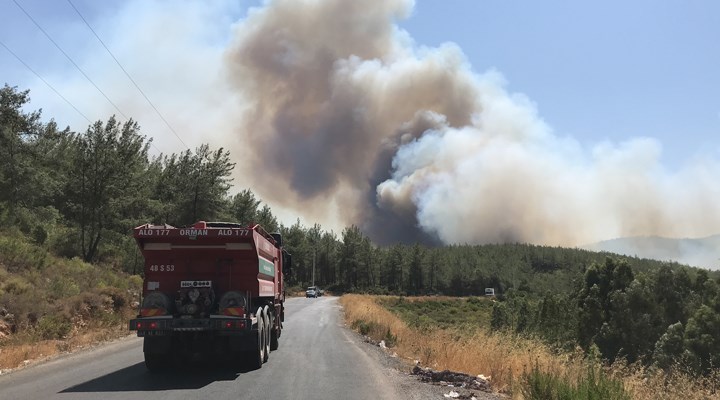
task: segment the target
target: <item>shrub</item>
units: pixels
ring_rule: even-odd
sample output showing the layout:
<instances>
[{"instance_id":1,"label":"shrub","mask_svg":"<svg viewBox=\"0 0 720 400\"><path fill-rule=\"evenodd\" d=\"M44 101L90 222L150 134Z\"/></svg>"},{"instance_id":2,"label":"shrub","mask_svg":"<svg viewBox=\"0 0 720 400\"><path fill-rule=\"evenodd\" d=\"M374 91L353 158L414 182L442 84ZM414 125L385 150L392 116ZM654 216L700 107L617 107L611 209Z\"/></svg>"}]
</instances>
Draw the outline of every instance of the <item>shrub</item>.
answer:
<instances>
[{"instance_id":1,"label":"shrub","mask_svg":"<svg viewBox=\"0 0 720 400\"><path fill-rule=\"evenodd\" d=\"M483 300L477 297L469 297L467 300L468 303L474 305L482 305Z\"/></svg>"},{"instance_id":2,"label":"shrub","mask_svg":"<svg viewBox=\"0 0 720 400\"><path fill-rule=\"evenodd\" d=\"M128 278L128 289L134 292L135 292L139 293L142 289L143 282L143 278L141 276L137 275L133 275Z\"/></svg>"},{"instance_id":3,"label":"shrub","mask_svg":"<svg viewBox=\"0 0 720 400\"><path fill-rule=\"evenodd\" d=\"M72 329L72 323L63 315L54 314L50 315L46 315L40 318L36 327L36 330L40 337L44 339L61 339L67 336Z\"/></svg>"},{"instance_id":4,"label":"shrub","mask_svg":"<svg viewBox=\"0 0 720 400\"><path fill-rule=\"evenodd\" d=\"M80 288L76 282L72 277L63 276L59 276L52 280L49 287L49 292L50 298L59 299L76 295L80 293Z\"/></svg>"},{"instance_id":5,"label":"shrub","mask_svg":"<svg viewBox=\"0 0 720 400\"><path fill-rule=\"evenodd\" d=\"M359 333L365 336L367 336L370 332L373 327L374 323L372 322L368 322L361 320L356 320L351 324L352 329L357 329Z\"/></svg>"},{"instance_id":6,"label":"shrub","mask_svg":"<svg viewBox=\"0 0 720 400\"><path fill-rule=\"evenodd\" d=\"M389 326L375 321L358 320L354 320L351 326L353 329L357 329L362 335L367 336L377 341L382 340L393 339ZM398 340L394 336L394 341Z\"/></svg>"},{"instance_id":7,"label":"shrub","mask_svg":"<svg viewBox=\"0 0 720 400\"><path fill-rule=\"evenodd\" d=\"M387 347L394 347L397 343L398 340L397 335L393 335L391 329L387 327L386 333L383 340L384 340Z\"/></svg>"},{"instance_id":8,"label":"shrub","mask_svg":"<svg viewBox=\"0 0 720 400\"><path fill-rule=\"evenodd\" d=\"M120 289L113 287L103 287L95 290L97 293L110 299L112 304L112 308L114 312L118 312L122 310L125 306L129 304L128 294Z\"/></svg>"},{"instance_id":9,"label":"shrub","mask_svg":"<svg viewBox=\"0 0 720 400\"><path fill-rule=\"evenodd\" d=\"M521 391L525 399L549 400L573 400L577 399L596 400L630 400L630 396L625 390L622 382L609 376L596 366L587 365L585 373L572 380L569 375L547 370L543 371L536 362L530 372L524 373Z\"/></svg>"},{"instance_id":10,"label":"shrub","mask_svg":"<svg viewBox=\"0 0 720 400\"><path fill-rule=\"evenodd\" d=\"M6 282L2 285L1 290L6 293L14 295L19 295L23 294L27 292L31 289L31 285L27 281L27 280L20 276L15 275L10 277Z\"/></svg>"},{"instance_id":11,"label":"shrub","mask_svg":"<svg viewBox=\"0 0 720 400\"><path fill-rule=\"evenodd\" d=\"M38 316L45 314L49 308L47 303L43 301L39 301L39 296L37 290L31 288L18 294L5 292L0 294L0 308L6 310L7 314L12 314L13 318L13 322L17 327L18 331L26 331L34 326L37 322Z\"/></svg>"},{"instance_id":12,"label":"shrub","mask_svg":"<svg viewBox=\"0 0 720 400\"><path fill-rule=\"evenodd\" d=\"M49 260L48 253L38 246L28 243L23 237L9 237L0 235L0 263L4 264L9 272L17 272L31 268L44 268Z\"/></svg>"},{"instance_id":13,"label":"shrub","mask_svg":"<svg viewBox=\"0 0 720 400\"><path fill-rule=\"evenodd\" d=\"M79 243L79 234L76 228L63 227L55 230L54 234L51 234L46 242L51 251L58 256L68 258L79 257L81 254Z\"/></svg>"},{"instance_id":14,"label":"shrub","mask_svg":"<svg viewBox=\"0 0 720 400\"><path fill-rule=\"evenodd\" d=\"M48 237L48 233L46 229L42 225L38 225L34 227L32 233L32 237L35 243L39 245L43 245L47 239Z\"/></svg>"}]
</instances>

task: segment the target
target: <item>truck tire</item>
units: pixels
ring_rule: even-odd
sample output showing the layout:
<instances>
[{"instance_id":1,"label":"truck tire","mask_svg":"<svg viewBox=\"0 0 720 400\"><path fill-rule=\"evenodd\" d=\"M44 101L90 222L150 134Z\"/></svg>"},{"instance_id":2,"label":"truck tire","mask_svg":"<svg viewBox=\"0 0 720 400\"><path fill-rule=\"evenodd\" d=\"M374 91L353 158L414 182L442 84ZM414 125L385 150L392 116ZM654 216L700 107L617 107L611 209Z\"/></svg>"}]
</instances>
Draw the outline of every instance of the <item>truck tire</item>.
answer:
<instances>
[{"instance_id":1,"label":"truck tire","mask_svg":"<svg viewBox=\"0 0 720 400\"><path fill-rule=\"evenodd\" d=\"M278 349L279 345L280 326L279 322L275 327L275 319L273 315L274 314L270 314L270 350L273 351Z\"/></svg>"},{"instance_id":2,"label":"truck tire","mask_svg":"<svg viewBox=\"0 0 720 400\"><path fill-rule=\"evenodd\" d=\"M267 362L269 358L270 348L270 333L272 329L269 316L268 309L266 306L263 310L263 317L265 330L264 341L264 362Z\"/></svg>"},{"instance_id":3,"label":"truck tire","mask_svg":"<svg viewBox=\"0 0 720 400\"><path fill-rule=\"evenodd\" d=\"M258 312L257 317L257 334L251 339L254 343L253 350L246 353L247 357L247 364L249 368L254 370L262 368L263 363L265 358L264 349L265 349L264 338L265 334L264 323L262 316Z\"/></svg>"}]
</instances>

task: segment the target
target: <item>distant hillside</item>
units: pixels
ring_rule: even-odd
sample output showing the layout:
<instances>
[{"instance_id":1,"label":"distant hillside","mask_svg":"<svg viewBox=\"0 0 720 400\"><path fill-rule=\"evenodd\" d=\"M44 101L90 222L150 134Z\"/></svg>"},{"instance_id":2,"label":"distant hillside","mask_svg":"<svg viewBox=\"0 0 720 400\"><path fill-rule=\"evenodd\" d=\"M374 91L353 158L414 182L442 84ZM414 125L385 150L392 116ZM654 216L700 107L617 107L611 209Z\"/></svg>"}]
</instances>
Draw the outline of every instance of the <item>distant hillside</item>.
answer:
<instances>
[{"instance_id":1,"label":"distant hillside","mask_svg":"<svg viewBox=\"0 0 720 400\"><path fill-rule=\"evenodd\" d=\"M720 269L720 234L703 238L693 239L673 239L654 236L646 237L634 237L613 239L585 246L583 248L594 251L605 251L620 254L664 261L675 261L679 263L715 270Z\"/></svg>"}]
</instances>

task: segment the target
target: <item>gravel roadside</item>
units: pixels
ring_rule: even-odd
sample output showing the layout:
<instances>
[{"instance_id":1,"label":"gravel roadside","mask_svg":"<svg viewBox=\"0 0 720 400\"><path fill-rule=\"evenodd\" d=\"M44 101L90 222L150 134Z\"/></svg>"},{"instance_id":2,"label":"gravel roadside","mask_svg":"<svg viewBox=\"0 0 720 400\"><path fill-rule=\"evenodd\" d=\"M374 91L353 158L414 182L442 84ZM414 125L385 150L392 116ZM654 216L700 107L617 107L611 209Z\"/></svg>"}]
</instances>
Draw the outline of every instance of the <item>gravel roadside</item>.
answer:
<instances>
[{"instance_id":1,"label":"gravel roadside","mask_svg":"<svg viewBox=\"0 0 720 400\"><path fill-rule=\"evenodd\" d=\"M371 342L358 333L345 326L345 330L349 331L347 336L354 342L382 367L384 375L388 377L396 389L396 393L403 393L408 400L434 400L450 398L462 399L493 400L506 399L507 397L500 394L465 388L422 382L419 376L410 374L414 366L412 361L403 359L395 355L391 349L385 349Z\"/></svg>"}]
</instances>

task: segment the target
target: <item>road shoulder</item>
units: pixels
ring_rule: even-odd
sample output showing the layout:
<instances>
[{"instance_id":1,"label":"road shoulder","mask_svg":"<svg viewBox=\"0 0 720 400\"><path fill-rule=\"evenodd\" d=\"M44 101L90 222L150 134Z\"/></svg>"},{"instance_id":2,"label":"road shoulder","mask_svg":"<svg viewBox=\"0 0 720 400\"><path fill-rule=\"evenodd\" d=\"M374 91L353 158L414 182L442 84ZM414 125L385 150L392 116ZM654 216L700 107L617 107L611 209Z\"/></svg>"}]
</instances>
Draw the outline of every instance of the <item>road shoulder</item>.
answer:
<instances>
[{"instance_id":1,"label":"road shoulder","mask_svg":"<svg viewBox=\"0 0 720 400\"><path fill-rule=\"evenodd\" d=\"M346 337L350 340L379 366L383 374L394 388L394 392L403 394L403 399L414 400L429 400L444 399L452 392L457 393L459 399L469 399L474 398L478 400L494 400L503 399L504 397L495 393L490 393L462 388L421 382L418 377L410 374L414 364L412 360L406 360L399 357L390 349L384 349L343 324L343 329Z\"/></svg>"}]
</instances>

